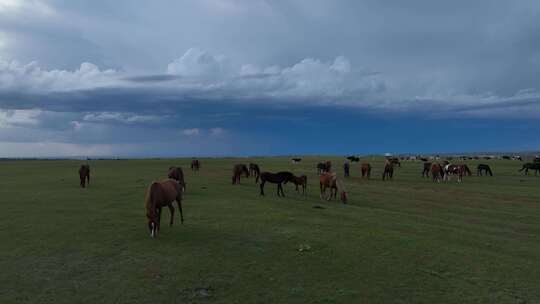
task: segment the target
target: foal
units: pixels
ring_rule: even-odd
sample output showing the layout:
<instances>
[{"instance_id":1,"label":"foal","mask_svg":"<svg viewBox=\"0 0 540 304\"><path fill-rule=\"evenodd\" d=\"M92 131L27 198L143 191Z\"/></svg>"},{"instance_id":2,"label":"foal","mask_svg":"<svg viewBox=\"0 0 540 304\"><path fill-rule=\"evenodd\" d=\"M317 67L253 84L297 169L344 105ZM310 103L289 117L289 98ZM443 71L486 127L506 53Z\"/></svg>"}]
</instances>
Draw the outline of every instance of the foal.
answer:
<instances>
[{"instance_id":1,"label":"foal","mask_svg":"<svg viewBox=\"0 0 540 304\"><path fill-rule=\"evenodd\" d=\"M307 177L306 175L302 175L298 177L296 176L293 177L292 181L295 185L296 189L295 189L298 193L299 191L299 185L302 186L302 192L305 196L306 192L307 182Z\"/></svg>"}]
</instances>

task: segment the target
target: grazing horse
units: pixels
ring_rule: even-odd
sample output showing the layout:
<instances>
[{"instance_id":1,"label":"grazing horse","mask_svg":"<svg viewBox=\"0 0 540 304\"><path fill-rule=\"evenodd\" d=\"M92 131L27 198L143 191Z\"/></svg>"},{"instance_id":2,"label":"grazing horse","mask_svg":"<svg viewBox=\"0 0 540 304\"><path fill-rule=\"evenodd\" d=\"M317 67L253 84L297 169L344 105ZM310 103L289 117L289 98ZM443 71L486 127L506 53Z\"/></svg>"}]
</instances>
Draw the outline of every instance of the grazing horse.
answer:
<instances>
[{"instance_id":1,"label":"grazing horse","mask_svg":"<svg viewBox=\"0 0 540 304\"><path fill-rule=\"evenodd\" d=\"M362 178L366 177L368 179L370 178L371 172L371 168L372 168L370 164L368 163L363 163L361 166L361 168Z\"/></svg>"},{"instance_id":2,"label":"grazing horse","mask_svg":"<svg viewBox=\"0 0 540 304\"><path fill-rule=\"evenodd\" d=\"M78 173L79 173L80 181L80 186L85 189L86 183L89 185L90 177L90 169L88 164L84 164L80 166Z\"/></svg>"},{"instance_id":3,"label":"grazing horse","mask_svg":"<svg viewBox=\"0 0 540 304\"><path fill-rule=\"evenodd\" d=\"M171 166L170 168L169 166L168 177L168 178L176 180L182 187L183 191L184 193L186 189L186 183L185 183L183 171L181 167L179 167Z\"/></svg>"},{"instance_id":4,"label":"grazing horse","mask_svg":"<svg viewBox=\"0 0 540 304\"><path fill-rule=\"evenodd\" d=\"M446 164L444 167L444 178L445 182L450 180L450 175L457 175L458 177L458 182L461 182L464 175L471 175L471 172L467 165L463 164L458 165Z\"/></svg>"},{"instance_id":5,"label":"grazing horse","mask_svg":"<svg viewBox=\"0 0 540 304\"><path fill-rule=\"evenodd\" d=\"M423 165L422 177L429 177L430 170L432 165L432 163L428 162L424 162Z\"/></svg>"},{"instance_id":6,"label":"grazing horse","mask_svg":"<svg viewBox=\"0 0 540 304\"><path fill-rule=\"evenodd\" d=\"M436 182L440 182L443 178L443 168L439 163L435 163L431 165L431 171L433 182L438 181Z\"/></svg>"},{"instance_id":7,"label":"grazing horse","mask_svg":"<svg viewBox=\"0 0 540 304\"><path fill-rule=\"evenodd\" d=\"M344 172L344 177L349 177L350 175L350 166L349 162L345 162L343 166Z\"/></svg>"},{"instance_id":8,"label":"grazing horse","mask_svg":"<svg viewBox=\"0 0 540 304\"><path fill-rule=\"evenodd\" d=\"M306 192L307 182L307 177L306 175L302 175L298 177L296 176L293 177L292 181L295 185L296 188L295 189L298 193L299 191L299 184L302 188L302 192L305 196Z\"/></svg>"},{"instance_id":9,"label":"grazing horse","mask_svg":"<svg viewBox=\"0 0 540 304\"><path fill-rule=\"evenodd\" d=\"M183 218L182 205L181 205L183 193L182 186L175 180L170 179L164 181L154 182L148 187L145 198L146 216L148 220L148 227L151 237L155 237L160 229L161 212L163 207L167 206L169 209L171 214L170 219L170 226L173 226L174 216L174 209L173 202L176 201L179 209L181 221L182 225L184 220Z\"/></svg>"},{"instance_id":10,"label":"grazing horse","mask_svg":"<svg viewBox=\"0 0 540 304\"><path fill-rule=\"evenodd\" d=\"M333 197L337 200L337 192L340 192L340 198L343 203L346 204L348 200L348 194L343 185L342 181L338 179L335 173L325 173L320 176L320 197L329 201ZM330 194L328 195L326 194L326 190L330 187Z\"/></svg>"},{"instance_id":11,"label":"grazing horse","mask_svg":"<svg viewBox=\"0 0 540 304\"><path fill-rule=\"evenodd\" d=\"M246 178L249 177L249 173L248 168L245 164L236 164L233 168L232 184L240 184L240 178L242 174L243 173L244 173Z\"/></svg>"},{"instance_id":12,"label":"grazing horse","mask_svg":"<svg viewBox=\"0 0 540 304\"><path fill-rule=\"evenodd\" d=\"M251 176L255 176L255 183L258 183L259 178L260 174L260 169L258 165L254 163L249 163L249 173Z\"/></svg>"},{"instance_id":13,"label":"grazing horse","mask_svg":"<svg viewBox=\"0 0 540 304\"><path fill-rule=\"evenodd\" d=\"M390 181L393 177L393 175L394 167L393 162L387 162L384 167L383 175L382 176L382 180L390 179Z\"/></svg>"},{"instance_id":14,"label":"grazing horse","mask_svg":"<svg viewBox=\"0 0 540 304\"><path fill-rule=\"evenodd\" d=\"M192 159L191 165L191 169L194 171L199 171L200 167L200 161L198 159L194 159L193 161Z\"/></svg>"},{"instance_id":15,"label":"grazing horse","mask_svg":"<svg viewBox=\"0 0 540 304\"><path fill-rule=\"evenodd\" d=\"M276 173L264 172L263 171L260 175L260 181L261 179L260 188L260 195L264 197L264 186L266 182L277 184L277 192L278 196L283 196L284 198L284 191L283 193L282 183L286 184L289 181L293 181L294 177L293 173L284 171Z\"/></svg>"},{"instance_id":16,"label":"grazing horse","mask_svg":"<svg viewBox=\"0 0 540 304\"><path fill-rule=\"evenodd\" d=\"M535 170L535 176L540 170L540 163L536 162L534 163L527 163L523 165L522 169L518 170L521 172L521 171L525 170L525 175L526 175L530 174L527 172L530 170Z\"/></svg>"},{"instance_id":17,"label":"grazing horse","mask_svg":"<svg viewBox=\"0 0 540 304\"><path fill-rule=\"evenodd\" d=\"M477 174L478 176L482 176L482 172L484 172L486 176L487 175L493 176L492 170L491 169L489 165L483 164L479 164L477 167Z\"/></svg>"}]
</instances>

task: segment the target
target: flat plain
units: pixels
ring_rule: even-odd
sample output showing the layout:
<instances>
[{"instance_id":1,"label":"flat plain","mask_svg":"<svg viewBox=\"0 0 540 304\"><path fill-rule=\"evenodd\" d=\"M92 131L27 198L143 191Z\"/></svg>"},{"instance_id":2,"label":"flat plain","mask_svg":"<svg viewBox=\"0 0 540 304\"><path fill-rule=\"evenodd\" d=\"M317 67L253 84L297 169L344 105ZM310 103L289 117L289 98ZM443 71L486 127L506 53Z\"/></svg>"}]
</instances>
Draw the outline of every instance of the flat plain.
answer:
<instances>
[{"instance_id":1,"label":"flat plain","mask_svg":"<svg viewBox=\"0 0 540 304\"><path fill-rule=\"evenodd\" d=\"M359 163L352 163L350 178L344 179L349 195L349 204L320 200L316 163L330 158L341 177L343 157L305 157L300 164L291 164L289 157L271 158L201 158L200 172L189 171L190 159L124 160L90 160L91 180L89 188L79 188L77 170L82 161L68 160L2 161L0 167L0 303L383 303L540 303L540 176L525 176L518 171L522 162L506 160L465 161L474 172L462 182L435 183L421 177L422 162L402 162L392 181L381 181L382 158L364 157L360 162L369 162L373 165L372 180L361 179ZM182 166L186 177L187 190L183 204L185 223L181 225L178 216L173 227L164 224L157 239L151 239L146 224L143 195L151 181L165 178L170 165ZM263 171L287 170L308 176L308 195L297 194L291 184L284 185L286 198L277 197L275 185L267 184L263 198L253 178L243 178L240 185L230 185L233 164L257 162ZM494 177L477 177L474 171L478 163L490 164ZM163 223L168 221L169 211L165 210Z\"/></svg>"}]
</instances>

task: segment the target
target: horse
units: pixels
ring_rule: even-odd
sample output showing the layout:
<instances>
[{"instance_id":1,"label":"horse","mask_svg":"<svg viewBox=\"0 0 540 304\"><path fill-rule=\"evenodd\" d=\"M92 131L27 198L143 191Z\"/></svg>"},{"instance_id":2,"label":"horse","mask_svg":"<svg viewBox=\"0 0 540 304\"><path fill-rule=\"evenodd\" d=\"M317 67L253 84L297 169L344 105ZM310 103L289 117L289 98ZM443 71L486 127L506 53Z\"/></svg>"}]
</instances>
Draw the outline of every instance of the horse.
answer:
<instances>
[{"instance_id":1,"label":"horse","mask_svg":"<svg viewBox=\"0 0 540 304\"><path fill-rule=\"evenodd\" d=\"M146 214L148 221L148 229L150 230L150 234L152 238L156 237L160 227L161 212L163 207L167 206L169 209L171 214L170 219L170 226L173 226L174 216L174 209L173 202L176 201L180 212L181 223L183 224L184 220L183 218L182 203L181 205L183 193L182 186L175 180L169 179L164 181L156 182L151 183L146 192L145 200Z\"/></svg>"},{"instance_id":2,"label":"horse","mask_svg":"<svg viewBox=\"0 0 540 304\"><path fill-rule=\"evenodd\" d=\"M350 166L349 162L345 162L343 166L344 172L344 177L349 177L350 175Z\"/></svg>"},{"instance_id":3,"label":"horse","mask_svg":"<svg viewBox=\"0 0 540 304\"><path fill-rule=\"evenodd\" d=\"M423 165L422 177L429 177L429 175L432 164L431 162L424 162Z\"/></svg>"},{"instance_id":4,"label":"horse","mask_svg":"<svg viewBox=\"0 0 540 304\"><path fill-rule=\"evenodd\" d=\"M85 188L87 183L89 186L90 178L90 168L88 164L85 164L81 165L78 171L80 179L80 186L83 188Z\"/></svg>"},{"instance_id":5,"label":"horse","mask_svg":"<svg viewBox=\"0 0 540 304\"><path fill-rule=\"evenodd\" d=\"M317 172L319 175L325 173L326 171L326 165L323 163L318 163L316 167L317 168Z\"/></svg>"},{"instance_id":6,"label":"horse","mask_svg":"<svg viewBox=\"0 0 540 304\"><path fill-rule=\"evenodd\" d=\"M390 179L390 181L393 177L394 166L393 162L387 162L384 167L382 178L383 181L387 179Z\"/></svg>"},{"instance_id":7,"label":"horse","mask_svg":"<svg viewBox=\"0 0 540 304\"><path fill-rule=\"evenodd\" d=\"M283 191L282 184L283 183L285 184L290 181L293 181L294 175L290 172L283 171L278 173L262 172L260 175L260 181L261 179L260 188L260 195L264 197L264 186L266 182L277 184L277 192L278 196L285 196Z\"/></svg>"},{"instance_id":8,"label":"horse","mask_svg":"<svg viewBox=\"0 0 540 304\"><path fill-rule=\"evenodd\" d=\"M348 194L344 187L342 182L337 177L335 173L324 173L319 176L320 180L320 197L329 201L333 197L337 200L337 192L340 192L340 198L345 205L348 201ZM330 187L330 194L328 195L326 194L326 190Z\"/></svg>"},{"instance_id":9,"label":"horse","mask_svg":"<svg viewBox=\"0 0 540 304\"><path fill-rule=\"evenodd\" d=\"M248 168L245 164L236 164L233 168L232 184L240 184L240 178L242 174L243 173L244 173L246 178L249 177L249 173Z\"/></svg>"},{"instance_id":10,"label":"horse","mask_svg":"<svg viewBox=\"0 0 540 304\"><path fill-rule=\"evenodd\" d=\"M295 189L298 193L299 191L299 185L302 186L302 192L305 196L306 192L307 182L307 177L306 175L302 175L298 177L296 176L293 177L292 181L295 185L296 188Z\"/></svg>"},{"instance_id":11,"label":"horse","mask_svg":"<svg viewBox=\"0 0 540 304\"><path fill-rule=\"evenodd\" d=\"M176 180L182 187L184 193L186 189L186 183L185 183L183 171L181 167L179 167L171 166L170 168L169 166L168 177L168 178Z\"/></svg>"},{"instance_id":12,"label":"horse","mask_svg":"<svg viewBox=\"0 0 540 304\"><path fill-rule=\"evenodd\" d=\"M258 183L259 178L260 174L260 169L258 165L254 163L249 163L249 175L251 176L255 176L255 183Z\"/></svg>"},{"instance_id":13,"label":"horse","mask_svg":"<svg viewBox=\"0 0 540 304\"><path fill-rule=\"evenodd\" d=\"M525 170L525 175L528 175L529 168L531 170L535 170L535 176L540 170L540 163L536 162L537 163L525 163L519 171L520 172L524 170Z\"/></svg>"},{"instance_id":14,"label":"horse","mask_svg":"<svg viewBox=\"0 0 540 304\"><path fill-rule=\"evenodd\" d=\"M489 165L483 164L479 164L477 167L477 174L478 176L482 176L482 172L486 173L485 174L485 175L490 174L488 175L493 176L492 170L491 169Z\"/></svg>"},{"instance_id":15,"label":"horse","mask_svg":"<svg viewBox=\"0 0 540 304\"><path fill-rule=\"evenodd\" d=\"M446 181L450 181L450 174L459 176L458 177L458 182L461 182L464 175L471 175L471 172L467 165L463 164L458 165L446 164L444 167L444 178L442 178Z\"/></svg>"},{"instance_id":16,"label":"horse","mask_svg":"<svg viewBox=\"0 0 540 304\"><path fill-rule=\"evenodd\" d=\"M431 165L431 171L433 182L438 181L436 182L440 182L443 178L443 170L442 166L438 163L435 163Z\"/></svg>"},{"instance_id":17,"label":"horse","mask_svg":"<svg viewBox=\"0 0 540 304\"><path fill-rule=\"evenodd\" d=\"M371 168L372 168L370 164L368 163L363 163L361 166L361 168L362 178L366 177L368 179L370 178L371 172Z\"/></svg>"},{"instance_id":18,"label":"horse","mask_svg":"<svg viewBox=\"0 0 540 304\"><path fill-rule=\"evenodd\" d=\"M192 159L191 165L191 169L194 171L199 171L200 167L200 161L198 159L194 159L193 161Z\"/></svg>"},{"instance_id":19,"label":"horse","mask_svg":"<svg viewBox=\"0 0 540 304\"><path fill-rule=\"evenodd\" d=\"M345 158L352 162L359 162L360 160L360 158L355 156L350 156Z\"/></svg>"},{"instance_id":20,"label":"horse","mask_svg":"<svg viewBox=\"0 0 540 304\"><path fill-rule=\"evenodd\" d=\"M400 160L396 157L392 158L387 159L394 165L397 165L398 167L402 167L401 166Z\"/></svg>"},{"instance_id":21,"label":"horse","mask_svg":"<svg viewBox=\"0 0 540 304\"><path fill-rule=\"evenodd\" d=\"M299 163L302 159L300 158L292 158L291 160L293 164Z\"/></svg>"}]
</instances>

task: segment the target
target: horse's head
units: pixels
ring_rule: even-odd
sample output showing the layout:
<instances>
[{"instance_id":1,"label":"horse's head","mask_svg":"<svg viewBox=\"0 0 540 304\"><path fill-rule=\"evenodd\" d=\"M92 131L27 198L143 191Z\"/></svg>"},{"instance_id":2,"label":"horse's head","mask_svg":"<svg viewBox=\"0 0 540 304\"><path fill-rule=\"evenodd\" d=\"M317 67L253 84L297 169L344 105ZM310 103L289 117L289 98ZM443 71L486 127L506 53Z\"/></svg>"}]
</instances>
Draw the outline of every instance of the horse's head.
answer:
<instances>
[{"instance_id":1,"label":"horse's head","mask_svg":"<svg viewBox=\"0 0 540 304\"><path fill-rule=\"evenodd\" d=\"M250 173L249 175L249 171L248 168L244 165L243 167L242 165L242 170L245 174L246 177L249 177Z\"/></svg>"},{"instance_id":2,"label":"horse's head","mask_svg":"<svg viewBox=\"0 0 540 304\"><path fill-rule=\"evenodd\" d=\"M148 221L148 228L150 232L150 236L153 238L157 236L158 226L159 228L159 224L156 219L152 219Z\"/></svg>"}]
</instances>

